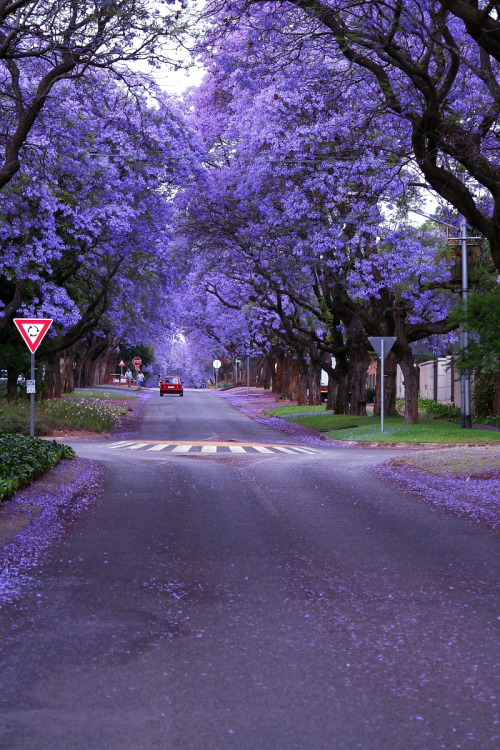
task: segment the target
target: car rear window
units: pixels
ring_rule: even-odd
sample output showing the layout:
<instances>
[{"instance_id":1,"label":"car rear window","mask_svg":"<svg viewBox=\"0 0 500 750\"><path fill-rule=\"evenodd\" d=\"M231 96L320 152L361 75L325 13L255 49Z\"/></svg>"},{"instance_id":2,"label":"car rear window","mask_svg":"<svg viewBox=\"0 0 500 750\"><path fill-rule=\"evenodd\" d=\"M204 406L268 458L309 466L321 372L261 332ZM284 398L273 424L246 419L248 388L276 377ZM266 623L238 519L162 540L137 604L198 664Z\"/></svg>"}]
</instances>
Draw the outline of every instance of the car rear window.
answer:
<instances>
[{"instance_id":1,"label":"car rear window","mask_svg":"<svg viewBox=\"0 0 500 750\"><path fill-rule=\"evenodd\" d=\"M180 381L178 377L172 377L170 378L165 378L164 381L165 383L178 384Z\"/></svg>"}]
</instances>

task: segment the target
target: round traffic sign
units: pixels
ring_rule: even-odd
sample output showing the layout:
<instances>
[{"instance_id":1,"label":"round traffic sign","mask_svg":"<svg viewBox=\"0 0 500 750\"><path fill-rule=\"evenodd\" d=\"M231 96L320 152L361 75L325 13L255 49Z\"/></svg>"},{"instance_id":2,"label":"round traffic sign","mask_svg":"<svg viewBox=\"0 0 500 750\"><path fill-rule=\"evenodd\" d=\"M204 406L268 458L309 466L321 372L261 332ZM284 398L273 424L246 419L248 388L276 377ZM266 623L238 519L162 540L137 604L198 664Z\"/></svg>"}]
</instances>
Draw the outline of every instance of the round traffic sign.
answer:
<instances>
[{"instance_id":1,"label":"round traffic sign","mask_svg":"<svg viewBox=\"0 0 500 750\"><path fill-rule=\"evenodd\" d=\"M141 365L142 363L142 359L139 357L134 357L132 361L133 365L137 367Z\"/></svg>"},{"instance_id":2,"label":"round traffic sign","mask_svg":"<svg viewBox=\"0 0 500 750\"><path fill-rule=\"evenodd\" d=\"M213 361L213 366L215 369L219 369L221 366L221 361L217 359Z\"/></svg>"}]
</instances>

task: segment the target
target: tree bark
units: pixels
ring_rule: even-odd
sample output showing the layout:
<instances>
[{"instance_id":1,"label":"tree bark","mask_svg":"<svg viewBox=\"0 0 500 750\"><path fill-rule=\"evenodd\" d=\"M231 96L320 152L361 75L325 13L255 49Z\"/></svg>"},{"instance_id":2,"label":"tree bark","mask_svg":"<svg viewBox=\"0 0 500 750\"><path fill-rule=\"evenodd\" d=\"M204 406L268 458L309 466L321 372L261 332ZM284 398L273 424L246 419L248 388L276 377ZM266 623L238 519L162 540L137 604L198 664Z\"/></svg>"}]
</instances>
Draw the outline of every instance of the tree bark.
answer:
<instances>
[{"instance_id":1,"label":"tree bark","mask_svg":"<svg viewBox=\"0 0 500 750\"><path fill-rule=\"evenodd\" d=\"M309 393L309 397L308 401L309 405L321 405L321 372L322 368L320 364L311 364L308 369Z\"/></svg>"},{"instance_id":2,"label":"tree bark","mask_svg":"<svg viewBox=\"0 0 500 750\"><path fill-rule=\"evenodd\" d=\"M403 372L405 391L405 407L404 422L407 424L417 424L419 419L418 412L419 376L419 368L415 366L413 354L409 346L405 346L402 353L398 356L399 364Z\"/></svg>"},{"instance_id":3,"label":"tree bark","mask_svg":"<svg viewBox=\"0 0 500 750\"><path fill-rule=\"evenodd\" d=\"M294 358L290 360L290 390L289 390L292 400L296 401L298 405L307 405L307 381L304 375L304 368L298 358Z\"/></svg>"}]
</instances>

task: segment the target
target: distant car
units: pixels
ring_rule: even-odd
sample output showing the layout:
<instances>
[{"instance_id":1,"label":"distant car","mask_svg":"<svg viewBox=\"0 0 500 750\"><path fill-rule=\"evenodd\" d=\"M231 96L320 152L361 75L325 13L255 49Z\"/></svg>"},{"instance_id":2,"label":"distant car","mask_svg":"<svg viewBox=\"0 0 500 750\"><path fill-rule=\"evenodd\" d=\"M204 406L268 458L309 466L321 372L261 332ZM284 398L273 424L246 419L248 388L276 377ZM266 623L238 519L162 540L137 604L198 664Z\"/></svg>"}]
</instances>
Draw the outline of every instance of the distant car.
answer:
<instances>
[{"instance_id":1,"label":"distant car","mask_svg":"<svg viewBox=\"0 0 500 750\"><path fill-rule=\"evenodd\" d=\"M183 396L183 384L181 378L178 376L167 376L162 378L160 382L160 396L163 396L165 394L178 394L179 396Z\"/></svg>"}]
</instances>

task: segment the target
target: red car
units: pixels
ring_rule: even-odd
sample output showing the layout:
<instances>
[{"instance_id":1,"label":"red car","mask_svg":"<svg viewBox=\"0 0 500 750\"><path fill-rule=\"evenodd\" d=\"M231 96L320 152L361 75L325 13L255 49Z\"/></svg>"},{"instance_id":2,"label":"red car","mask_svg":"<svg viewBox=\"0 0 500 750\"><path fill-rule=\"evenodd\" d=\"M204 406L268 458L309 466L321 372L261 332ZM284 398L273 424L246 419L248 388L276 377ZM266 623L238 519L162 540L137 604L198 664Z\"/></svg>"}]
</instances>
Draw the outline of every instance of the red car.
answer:
<instances>
[{"instance_id":1,"label":"red car","mask_svg":"<svg viewBox=\"0 0 500 750\"><path fill-rule=\"evenodd\" d=\"M161 379L160 386L160 397L167 393L178 394L179 396L183 396L183 386L181 378L178 376L167 376Z\"/></svg>"}]
</instances>

